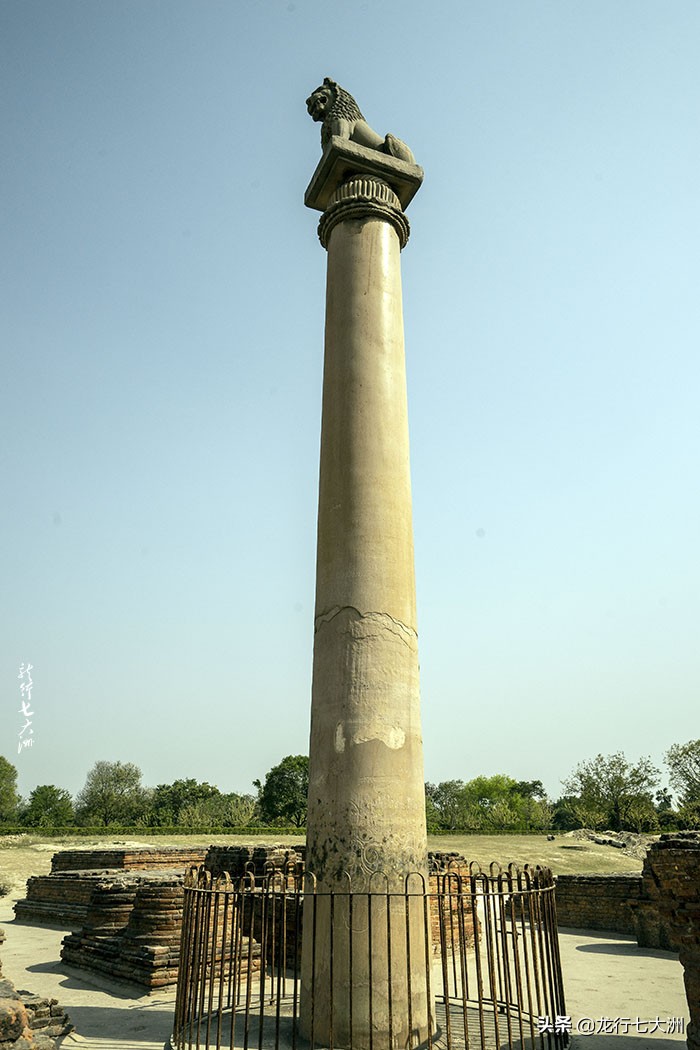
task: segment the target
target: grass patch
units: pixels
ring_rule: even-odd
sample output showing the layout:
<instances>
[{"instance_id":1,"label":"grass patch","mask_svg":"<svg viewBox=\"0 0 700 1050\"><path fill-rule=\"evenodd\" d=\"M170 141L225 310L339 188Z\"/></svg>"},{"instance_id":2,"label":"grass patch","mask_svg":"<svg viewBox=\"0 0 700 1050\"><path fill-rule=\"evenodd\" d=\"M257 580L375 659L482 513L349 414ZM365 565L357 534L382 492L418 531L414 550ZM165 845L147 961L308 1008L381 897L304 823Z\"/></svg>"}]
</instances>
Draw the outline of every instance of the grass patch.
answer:
<instances>
[{"instance_id":1,"label":"grass patch","mask_svg":"<svg viewBox=\"0 0 700 1050\"><path fill-rule=\"evenodd\" d=\"M504 866L512 861L521 867L525 864L548 866L557 874L575 874L641 872L642 862L614 848L559 835L549 842L545 835L451 835L429 836L429 850L441 852L457 852L487 868L492 860ZM245 843L258 844L262 842L295 845L304 844L304 835L279 834L272 828L263 836L209 835L205 833L164 837L145 834L124 836L114 835L43 837L39 834L13 835L0 838L0 883L10 888L6 891L13 897L23 896L26 879L31 876L49 874L52 854L63 849L85 849L114 847L179 845L186 846Z\"/></svg>"},{"instance_id":2,"label":"grass patch","mask_svg":"<svg viewBox=\"0 0 700 1050\"><path fill-rule=\"evenodd\" d=\"M490 862L494 860L503 865L513 862L521 867L525 864L547 866L556 874L576 874L641 872L642 861L610 846L602 846L586 841L575 841L563 834L548 842L546 836L519 835L482 835L429 837L429 848L441 852L457 852L487 868Z\"/></svg>"}]
</instances>

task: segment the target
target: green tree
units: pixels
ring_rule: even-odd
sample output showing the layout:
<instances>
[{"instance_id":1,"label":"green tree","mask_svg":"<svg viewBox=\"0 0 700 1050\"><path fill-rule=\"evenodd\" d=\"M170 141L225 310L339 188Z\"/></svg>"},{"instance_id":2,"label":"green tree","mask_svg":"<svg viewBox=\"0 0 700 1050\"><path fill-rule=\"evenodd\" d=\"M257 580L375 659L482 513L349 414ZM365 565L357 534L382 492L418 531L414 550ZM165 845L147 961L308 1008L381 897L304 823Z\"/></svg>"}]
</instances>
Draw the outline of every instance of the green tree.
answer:
<instances>
[{"instance_id":1,"label":"green tree","mask_svg":"<svg viewBox=\"0 0 700 1050\"><path fill-rule=\"evenodd\" d=\"M670 772L670 782L679 797L678 822L682 827L693 828L700 828L700 740L691 740L685 744L672 746L666 753L664 757Z\"/></svg>"},{"instance_id":2,"label":"green tree","mask_svg":"<svg viewBox=\"0 0 700 1050\"><path fill-rule=\"evenodd\" d=\"M428 790L436 786L426 782L425 789L426 825L428 834L438 833L441 829L440 818L439 812Z\"/></svg>"},{"instance_id":3,"label":"green tree","mask_svg":"<svg viewBox=\"0 0 700 1050\"><path fill-rule=\"evenodd\" d=\"M532 781L518 781L515 789L520 796L527 799L541 800L545 800L547 796L541 780L536 780Z\"/></svg>"},{"instance_id":4,"label":"green tree","mask_svg":"<svg viewBox=\"0 0 700 1050\"><path fill-rule=\"evenodd\" d=\"M518 801L518 814L519 826L530 829L546 831L552 827L554 807L545 794L543 798L537 798L521 796Z\"/></svg>"},{"instance_id":5,"label":"green tree","mask_svg":"<svg viewBox=\"0 0 700 1050\"><path fill-rule=\"evenodd\" d=\"M72 825L75 819L72 798L67 790L51 785L39 785L32 791L27 802L21 813L21 823L31 827L62 827Z\"/></svg>"},{"instance_id":6,"label":"green tree","mask_svg":"<svg viewBox=\"0 0 700 1050\"><path fill-rule=\"evenodd\" d=\"M664 788L656 791L654 796L656 816L658 826L661 831L670 830L682 826L683 822L673 804L673 796L671 790Z\"/></svg>"},{"instance_id":7,"label":"green tree","mask_svg":"<svg viewBox=\"0 0 700 1050\"><path fill-rule=\"evenodd\" d=\"M653 824L654 816L653 792L658 783L660 774L649 758L642 758L635 764L629 763L621 751L608 756L598 755L593 759L579 764L568 779L563 781L573 811L583 825L594 828L608 827L614 830L644 830L650 820Z\"/></svg>"},{"instance_id":8,"label":"green tree","mask_svg":"<svg viewBox=\"0 0 700 1050\"><path fill-rule=\"evenodd\" d=\"M147 818L148 826L172 826L212 828L217 827L242 827L252 822L256 815L257 802L252 795L241 795L234 792L223 794L217 786L190 778L177 780L171 784L160 784L153 791Z\"/></svg>"},{"instance_id":9,"label":"green tree","mask_svg":"<svg viewBox=\"0 0 700 1050\"><path fill-rule=\"evenodd\" d=\"M242 796L235 793L225 794L220 793L207 799L189 802L181 808L178 823L184 826L196 827L243 827L253 819L256 809L256 800L250 795Z\"/></svg>"},{"instance_id":10,"label":"green tree","mask_svg":"<svg viewBox=\"0 0 700 1050\"><path fill-rule=\"evenodd\" d=\"M281 822L290 823L298 827L304 826L306 818L308 799L308 773L309 761L306 755L287 756L267 773L264 784L257 780L253 782L258 790L258 803L263 820L270 823Z\"/></svg>"},{"instance_id":11,"label":"green tree","mask_svg":"<svg viewBox=\"0 0 700 1050\"><path fill-rule=\"evenodd\" d=\"M547 828L551 825L552 809L540 781L519 782L503 774L497 774L490 777L480 776L466 782L455 780L435 784L426 783L426 819L431 830L451 831L502 830L521 828Z\"/></svg>"},{"instance_id":12,"label":"green tree","mask_svg":"<svg viewBox=\"0 0 700 1050\"><path fill-rule=\"evenodd\" d=\"M224 817L223 826L229 827L244 827L254 822L256 818L258 809L257 801L252 795L246 794L231 793L222 796Z\"/></svg>"},{"instance_id":13,"label":"green tree","mask_svg":"<svg viewBox=\"0 0 700 1050\"><path fill-rule=\"evenodd\" d=\"M463 829L466 815L466 803L464 795L464 782L460 780L452 780L436 784L426 783L425 788L427 809L425 814L430 818L429 822L437 829L446 831Z\"/></svg>"},{"instance_id":14,"label":"green tree","mask_svg":"<svg viewBox=\"0 0 700 1050\"><path fill-rule=\"evenodd\" d=\"M486 810L490 809L498 802L507 801L519 794L517 781L503 774L497 774L489 777L479 776L465 783L466 796L469 801L481 806Z\"/></svg>"},{"instance_id":15,"label":"green tree","mask_svg":"<svg viewBox=\"0 0 700 1050\"><path fill-rule=\"evenodd\" d=\"M145 818L149 807L150 794L141 784L141 771L135 764L118 762L98 761L87 776L86 783L76 797L76 815L82 824L129 824Z\"/></svg>"},{"instance_id":16,"label":"green tree","mask_svg":"<svg viewBox=\"0 0 700 1050\"><path fill-rule=\"evenodd\" d=\"M700 740L691 740L685 744L672 746L666 753L664 757L670 772L670 783L679 796L680 807L679 814L683 823L692 827L700 826Z\"/></svg>"},{"instance_id":17,"label":"green tree","mask_svg":"<svg viewBox=\"0 0 700 1050\"><path fill-rule=\"evenodd\" d=\"M490 777L479 776L465 784L465 798L473 822L475 812L481 815L478 827L486 829L503 830L522 828L545 829L550 826L552 811L541 781L517 781L504 774L497 774Z\"/></svg>"},{"instance_id":18,"label":"green tree","mask_svg":"<svg viewBox=\"0 0 700 1050\"><path fill-rule=\"evenodd\" d=\"M198 782L194 779L180 779L170 784L163 784L157 785L152 794L148 817L149 823L154 826L169 826L186 823L181 817L183 809L206 802L212 799L218 799L222 797L218 788L206 782Z\"/></svg>"},{"instance_id":19,"label":"green tree","mask_svg":"<svg viewBox=\"0 0 700 1050\"><path fill-rule=\"evenodd\" d=\"M17 791L17 769L5 758L0 755L0 822L10 822L16 819L20 797Z\"/></svg>"},{"instance_id":20,"label":"green tree","mask_svg":"<svg viewBox=\"0 0 700 1050\"><path fill-rule=\"evenodd\" d=\"M218 787L191 779L182 779L169 784L158 785L153 791L147 820L150 826L164 826L179 825L183 827L241 827L250 823L255 817L256 801L252 795L241 795L234 792L223 794Z\"/></svg>"},{"instance_id":21,"label":"green tree","mask_svg":"<svg viewBox=\"0 0 700 1050\"><path fill-rule=\"evenodd\" d=\"M566 794L557 801L554 808L553 826L560 830L568 830L585 827L594 830L600 830L611 825L607 806L603 804L600 797L588 793L581 797L576 794Z\"/></svg>"},{"instance_id":22,"label":"green tree","mask_svg":"<svg viewBox=\"0 0 700 1050\"><path fill-rule=\"evenodd\" d=\"M553 810L551 826L555 829L565 831L571 830L585 826L593 827L588 821L584 821L580 818L578 805L579 801L577 797L569 795L563 795L553 803Z\"/></svg>"}]
</instances>

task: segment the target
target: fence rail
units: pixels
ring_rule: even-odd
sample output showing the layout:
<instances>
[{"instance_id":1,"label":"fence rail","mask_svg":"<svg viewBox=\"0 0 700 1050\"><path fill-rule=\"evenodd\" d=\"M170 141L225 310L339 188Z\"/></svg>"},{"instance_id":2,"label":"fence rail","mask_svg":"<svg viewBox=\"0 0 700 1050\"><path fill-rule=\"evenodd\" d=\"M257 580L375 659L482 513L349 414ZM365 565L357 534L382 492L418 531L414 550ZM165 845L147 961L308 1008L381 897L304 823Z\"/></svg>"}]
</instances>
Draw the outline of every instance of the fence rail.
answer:
<instances>
[{"instance_id":1,"label":"fence rail","mask_svg":"<svg viewBox=\"0 0 700 1050\"><path fill-rule=\"evenodd\" d=\"M257 879L252 872L235 881L226 873L215 877L202 867L192 867L186 877L182 941L172 1048L176 1050L261 1050L339 1048L353 1050L485 1050L565 1047L568 1034L543 1030L537 1019L566 1015L557 934L553 880L550 870L492 866L487 872L473 865L463 871L447 871L428 878L413 873L397 889L384 874L378 873L358 892L349 878L335 891L323 891L313 876L299 867L271 870Z\"/></svg>"}]
</instances>

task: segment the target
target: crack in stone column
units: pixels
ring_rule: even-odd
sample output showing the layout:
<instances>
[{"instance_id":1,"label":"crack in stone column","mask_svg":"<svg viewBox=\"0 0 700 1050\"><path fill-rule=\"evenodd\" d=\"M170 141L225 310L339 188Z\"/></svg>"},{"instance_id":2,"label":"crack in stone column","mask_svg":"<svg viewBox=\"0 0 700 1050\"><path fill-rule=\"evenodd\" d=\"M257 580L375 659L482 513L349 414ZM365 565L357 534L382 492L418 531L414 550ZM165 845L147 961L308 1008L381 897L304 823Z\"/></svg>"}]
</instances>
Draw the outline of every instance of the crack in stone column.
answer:
<instances>
[{"instance_id":1,"label":"crack in stone column","mask_svg":"<svg viewBox=\"0 0 700 1050\"><path fill-rule=\"evenodd\" d=\"M410 646L411 642L417 642L417 633L415 629L410 627L398 619L387 613L376 611L368 611L364 613L353 606L336 606L318 615L315 620L315 634L319 631L321 627L330 623L343 612L348 611L356 614L359 619L378 621L377 625L389 631ZM392 630L391 625L399 630Z\"/></svg>"}]
</instances>

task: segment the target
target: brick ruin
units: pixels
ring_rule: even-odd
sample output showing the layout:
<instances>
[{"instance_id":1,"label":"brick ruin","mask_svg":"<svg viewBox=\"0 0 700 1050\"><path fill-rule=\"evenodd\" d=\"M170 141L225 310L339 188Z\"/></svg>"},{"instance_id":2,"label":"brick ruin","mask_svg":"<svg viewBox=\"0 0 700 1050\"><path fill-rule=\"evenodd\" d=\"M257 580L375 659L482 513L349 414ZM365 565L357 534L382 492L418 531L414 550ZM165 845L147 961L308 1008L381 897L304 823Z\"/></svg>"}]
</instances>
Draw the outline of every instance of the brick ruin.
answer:
<instances>
[{"instance_id":1,"label":"brick ruin","mask_svg":"<svg viewBox=\"0 0 700 1050\"><path fill-rule=\"evenodd\" d=\"M642 877L635 873L619 874L560 875L556 877L556 904L558 925L578 929L602 930L633 935L637 933L636 907L642 892Z\"/></svg>"},{"instance_id":2,"label":"brick ruin","mask_svg":"<svg viewBox=\"0 0 700 1050\"><path fill-rule=\"evenodd\" d=\"M206 857L202 859L206 869L216 876L228 872L233 879L239 878L249 871L258 879L271 869L281 870L285 867L291 869L304 864L306 850L304 846L291 846L258 844L256 845L239 845L211 846L206 852Z\"/></svg>"},{"instance_id":3,"label":"brick ruin","mask_svg":"<svg viewBox=\"0 0 700 1050\"><path fill-rule=\"evenodd\" d=\"M0 961L0 1050L55 1050L56 1044L55 1039L71 1031L73 1027L68 1017L56 999L49 999L23 991L18 991L14 984L2 975L2 966ZM0 930L0 945L5 941L4 931Z\"/></svg>"},{"instance_id":4,"label":"brick ruin","mask_svg":"<svg viewBox=\"0 0 700 1050\"><path fill-rule=\"evenodd\" d=\"M26 898L14 906L18 920L67 926L75 931L63 940L62 960L71 965L139 985L151 991L174 984L177 978L182 914L184 867L202 863L214 878L226 871L235 879L250 871L258 878L271 870L294 869L304 864L304 846L233 845L194 849L177 848L68 851L54 855L51 875L29 879ZM562 875L557 878L556 902L559 926L634 934L641 946L677 951L683 965L692 1021L688 1045L700 1050L698 1007L700 1003L700 832L665 835L648 851L642 875ZM468 861L453 852L430 854L429 890L434 893L440 876L448 870L467 876ZM252 907L242 932L250 939L249 964L253 970L261 966L261 918ZM288 962L292 964L298 947L299 917L290 904L285 917ZM440 919L434 907L431 918L435 932ZM277 929L271 942L277 940L282 930ZM473 943L473 929L466 931Z\"/></svg>"},{"instance_id":5,"label":"brick ruin","mask_svg":"<svg viewBox=\"0 0 700 1050\"><path fill-rule=\"evenodd\" d=\"M32 876L27 880L26 897L16 902L14 908L16 919L21 922L72 929L84 922L93 888L106 873L78 870L64 873L60 875Z\"/></svg>"},{"instance_id":6,"label":"brick ruin","mask_svg":"<svg viewBox=\"0 0 700 1050\"><path fill-rule=\"evenodd\" d=\"M27 883L27 897L14 905L17 921L49 925L74 931L64 939L61 957L65 963L125 982L139 984L151 991L173 984L177 978L182 911L182 885L187 865L204 863L206 847L163 847L154 848L122 848L64 851L53 856L50 875L31 877Z\"/></svg>"},{"instance_id":7,"label":"brick ruin","mask_svg":"<svg viewBox=\"0 0 700 1050\"><path fill-rule=\"evenodd\" d=\"M556 876L556 901L558 925L562 927L607 931L635 936L639 946L679 952L672 934L667 889L658 882L651 866L652 852L660 847L656 842L647 855L641 875L634 873L614 874L562 875ZM700 898L700 883L695 890Z\"/></svg>"},{"instance_id":8,"label":"brick ruin","mask_svg":"<svg viewBox=\"0 0 700 1050\"><path fill-rule=\"evenodd\" d=\"M99 883L112 879L116 874L143 871L162 871L181 875L188 865L203 863L207 851L206 847L164 847L67 850L53 855L50 874L46 876L35 876L28 879L26 898L15 903L14 912L19 921L75 930L86 920L92 895Z\"/></svg>"},{"instance_id":9,"label":"brick ruin","mask_svg":"<svg viewBox=\"0 0 700 1050\"><path fill-rule=\"evenodd\" d=\"M663 834L647 851L641 875L621 875L559 876L557 880L557 909L559 925L577 928L600 929L635 935L639 946L677 952L684 972L684 981L690 1017L687 1033L687 1044L690 1050L700 1050L700 831Z\"/></svg>"},{"instance_id":10,"label":"brick ruin","mask_svg":"<svg viewBox=\"0 0 700 1050\"><path fill-rule=\"evenodd\" d=\"M99 973L111 978L141 985L152 991L173 984L177 978L181 927L184 874L176 872L140 871L136 873L115 873L109 878L101 877L93 886L84 922L80 929L64 937L61 958L66 964Z\"/></svg>"},{"instance_id":11,"label":"brick ruin","mask_svg":"<svg viewBox=\"0 0 700 1050\"><path fill-rule=\"evenodd\" d=\"M26 898L15 905L17 920L67 927L74 931L63 940L62 958L65 963L154 991L174 984L177 978L182 917L182 889L185 867L200 863L215 877L227 871L234 880L251 871L257 879L270 871L303 867L306 847L259 844L191 848L72 850L53 855L51 875L29 878ZM641 876L566 876L557 879L557 906L559 925L635 933L634 905L641 894ZM429 855L429 892L436 894L439 878L449 871L466 878L470 872L467 860L457 853L436 852ZM243 933L251 938L250 966L259 967L260 919L252 908ZM287 910L286 944L290 964L293 960L300 921L291 903ZM443 900L442 923L455 922L458 909L456 897L448 904ZM440 915L434 901L431 914L434 944L438 942ZM464 915L467 945L473 944L474 932L469 908Z\"/></svg>"},{"instance_id":12,"label":"brick ruin","mask_svg":"<svg viewBox=\"0 0 700 1050\"><path fill-rule=\"evenodd\" d=\"M252 845L213 846L196 850L171 847L148 849L73 850L55 854L50 875L29 878L26 898L14 905L17 920L73 929L63 940L61 958L66 964L124 982L141 985L151 992L177 983L185 867L200 863L215 877L226 871L234 880L250 872L258 879L271 870L294 870L304 866L304 846ZM454 853L430 854L429 890L436 893L438 876L449 870L462 875L468 874L467 860ZM246 916L243 934L251 940L249 956L251 969L259 969L262 934L260 914L254 906ZM287 905L285 941L290 966L297 955L301 920L292 901ZM473 926L470 912L464 916L468 944L473 942ZM435 935L440 922L437 907L433 906L431 920ZM282 936L279 928L265 940L272 946ZM455 921L457 910L456 900L451 904L452 920L443 912L443 921Z\"/></svg>"},{"instance_id":13,"label":"brick ruin","mask_svg":"<svg viewBox=\"0 0 700 1050\"><path fill-rule=\"evenodd\" d=\"M176 846L142 847L138 846L131 848L112 847L108 849L66 850L54 855L52 859L52 873L67 871L99 869L107 870L181 870L189 864L201 863L207 851L206 847Z\"/></svg>"},{"instance_id":14,"label":"brick ruin","mask_svg":"<svg viewBox=\"0 0 700 1050\"><path fill-rule=\"evenodd\" d=\"M700 831L663 834L658 842L653 843L646 855L642 875L645 902L639 909L640 929L646 943L656 947L667 947L677 952L684 971L684 980L691 1021L687 1030L687 1043L690 1050L700 1050Z\"/></svg>"},{"instance_id":15,"label":"brick ruin","mask_svg":"<svg viewBox=\"0 0 700 1050\"><path fill-rule=\"evenodd\" d=\"M272 869L293 871L303 867L306 851L304 846L283 847L212 846L207 853L205 868L215 876L228 872L234 879L251 871L257 879ZM474 925L471 912L467 910L460 915L458 897L444 898L441 918L436 901L432 901L430 921L434 951L438 950L440 922L445 926L444 936L456 936L460 916L466 948L474 945ZM428 891L437 895L439 877L449 871L457 876L468 877L469 869L467 860L457 853L431 852L429 856L429 870ZM286 947L287 965L292 966L300 962L301 916L294 900L290 899L286 908L284 943ZM262 923L259 911L253 907L244 926L244 933L251 936L255 942L262 942ZM268 930L265 940L272 952L275 945L282 942L280 918L275 917L275 930ZM454 894L456 884L449 887Z\"/></svg>"},{"instance_id":16,"label":"brick ruin","mask_svg":"<svg viewBox=\"0 0 700 1050\"><path fill-rule=\"evenodd\" d=\"M64 938L61 957L66 964L114 979L144 987L149 993L175 984L177 978L182 920L184 871L192 864L205 864L215 876L226 870L235 878L251 870L259 877L267 870L303 862L303 852L289 847L259 845L249 846L182 848L176 847L63 851L54 855L50 875L29 878L26 898L15 903L16 920L73 930ZM260 929L253 913L250 917L251 946L248 954L252 970L260 967L260 951L256 936Z\"/></svg>"}]
</instances>

